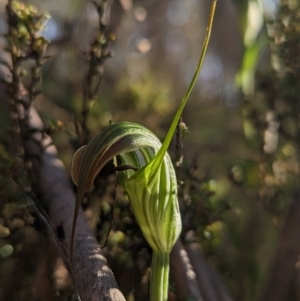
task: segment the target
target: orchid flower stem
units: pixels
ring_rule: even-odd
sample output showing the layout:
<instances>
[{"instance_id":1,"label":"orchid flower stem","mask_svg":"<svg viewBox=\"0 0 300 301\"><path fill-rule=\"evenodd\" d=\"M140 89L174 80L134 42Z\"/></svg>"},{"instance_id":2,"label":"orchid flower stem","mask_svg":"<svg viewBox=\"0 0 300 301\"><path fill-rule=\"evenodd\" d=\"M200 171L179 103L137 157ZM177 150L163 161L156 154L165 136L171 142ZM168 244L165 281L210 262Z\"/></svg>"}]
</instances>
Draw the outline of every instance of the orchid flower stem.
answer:
<instances>
[{"instance_id":1,"label":"orchid flower stem","mask_svg":"<svg viewBox=\"0 0 300 301\"><path fill-rule=\"evenodd\" d=\"M150 286L151 284L150 293L150 301L168 301L168 297L169 263L170 253L166 252L166 253L157 252L153 251L151 269L151 275Z\"/></svg>"}]
</instances>

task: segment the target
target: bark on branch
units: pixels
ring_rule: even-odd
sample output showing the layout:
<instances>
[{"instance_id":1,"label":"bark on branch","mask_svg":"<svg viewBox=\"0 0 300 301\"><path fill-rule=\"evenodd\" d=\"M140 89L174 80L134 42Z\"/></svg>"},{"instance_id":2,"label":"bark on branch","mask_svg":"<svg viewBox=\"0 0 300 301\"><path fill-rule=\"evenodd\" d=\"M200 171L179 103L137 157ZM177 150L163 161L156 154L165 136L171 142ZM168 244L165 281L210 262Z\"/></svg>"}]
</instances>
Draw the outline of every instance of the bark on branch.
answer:
<instances>
[{"instance_id":1,"label":"bark on branch","mask_svg":"<svg viewBox=\"0 0 300 301\"><path fill-rule=\"evenodd\" d=\"M190 244L184 247L180 240L175 245L171 253L171 272L175 285L178 300L188 300L188 299L200 301L233 301L232 297L231 297L216 271L214 269L203 256L200 246L197 244Z\"/></svg>"},{"instance_id":2,"label":"bark on branch","mask_svg":"<svg viewBox=\"0 0 300 301\"><path fill-rule=\"evenodd\" d=\"M296 265L300 251L300 241L299 237L300 221L300 194L298 191L294 197L293 201L285 220L285 224L277 245L274 258L269 270L269 275L263 292L259 301L266 301L270 300L275 301L282 301L289 300L288 294L291 287L296 270Z\"/></svg>"},{"instance_id":3,"label":"bark on branch","mask_svg":"<svg viewBox=\"0 0 300 301\"><path fill-rule=\"evenodd\" d=\"M105 258L102 254L99 246L81 210L78 217L77 226L74 242L74 252L72 266L74 277L81 300L109 300L120 301L125 299L119 290L113 274ZM63 229L67 248L69 251L70 245L70 240L75 201L75 196L71 188L62 163L57 157L57 151L49 137L43 138L41 133L35 132L36 139L41 139L42 149L40 171L40 191L47 200L49 205L49 215L54 225ZM30 116L30 127L35 130L38 129L42 130L43 124L35 110L31 107ZM28 151L37 151L38 144L28 145Z\"/></svg>"},{"instance_id":4,"label":"bark on branch","mask_svg":"<svg viewBox=\"0 0 300 301\"><path fill-rule=\"evenodd\" d=\"M50 137L42 134L44 127L43 123L35 109L31 106L29 114L29 127L31 135L28 138L24 146L26 152L32 159L32 178L38 187L39 196L47 201L50 218L55 227L59 227L63 230L65 238L65 246L69 251L71 230L75 201L75 196L70 184L62 162L57 157L57 151ZM71 264L75 281L81 301L94 301L98 300L115 301L125 301L124 297L118 288L116 281L112 272L108 265L106 258L102 254L100 248L82 212L80 210L74 244L74 258ZM5 91L5 85L0 82L0 105L2 108L6 107L8 97Z\"/></svg>"}]
</instances>

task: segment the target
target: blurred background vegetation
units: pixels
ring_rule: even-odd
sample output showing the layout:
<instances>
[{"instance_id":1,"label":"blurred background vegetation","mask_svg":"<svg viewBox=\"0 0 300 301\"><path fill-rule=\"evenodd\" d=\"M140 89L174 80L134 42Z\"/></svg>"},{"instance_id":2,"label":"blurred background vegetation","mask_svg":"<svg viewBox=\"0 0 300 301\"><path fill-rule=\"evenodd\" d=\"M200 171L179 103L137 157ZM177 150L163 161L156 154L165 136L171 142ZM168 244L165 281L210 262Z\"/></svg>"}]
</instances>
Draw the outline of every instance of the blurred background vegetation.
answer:
<instances>
[{"instance_id":1,"label":"blurred background vegetation","mask_svg":"<svg viewBox=\"0 0 300 301\"><path fill-rule=\"evenodd\" d=\"M234 300L253 300L258 298L267 277L267 270L294 194L299 188L299 96L300 4L298 0L265 1L245 0L219 0L210 45L198 83L184 112L181 127L182 132L181 149L175 148L179 143L174 140L170 153L176 163L182 154L183 161L177 168L183 224L182 241L199 243L207 259L216 267ZM196 0L116 0L111 4L107 32L110 39L108 49L112 55L99 68L104 72L99 91L88 103L89 115L87 126L92 137L112 121L131 121L143 124L163 139L177 107L192 77L204 36L210 1ZM88 70L86 55L98 30L99 21L94 5L88 1L53 1L31 0L26 2L34 5L41 11L47 11L51 16L42 35L51 41L46 54L52 58L44 64L42 71L42 94L34 103L51 135L68 172L73 154L78 142L78 134L81 130L83 86ZM123 293L128 300L145 300L149 276L150 250L140 233L121 189L117 188L113 222L105 252ZM0 151L1 188L0 196L5 202L0 203L0 289L8 275L12 276L14 263L27 246L28 259L47 244L37 225L30 226L33 222L8 190L5 174L11 172L7 165L10 160L3 147ZM101 242L105 240L109 226L116 178L106 170L98 180L98 185L85 202L86 215ZM25 263L19 276L23 280L12 286L16 300L29 300L30 293L25 290L35 264ZM0 33L7 32L5 12L6 1L0 0ZM55 298L65 300L63 290L68 286L57 281L53 285L57 293ZM2 134L6 123L4 113L0 111ZM0 39L0 48L4 48L5 40Z\"/></svg>"}]
</instances>

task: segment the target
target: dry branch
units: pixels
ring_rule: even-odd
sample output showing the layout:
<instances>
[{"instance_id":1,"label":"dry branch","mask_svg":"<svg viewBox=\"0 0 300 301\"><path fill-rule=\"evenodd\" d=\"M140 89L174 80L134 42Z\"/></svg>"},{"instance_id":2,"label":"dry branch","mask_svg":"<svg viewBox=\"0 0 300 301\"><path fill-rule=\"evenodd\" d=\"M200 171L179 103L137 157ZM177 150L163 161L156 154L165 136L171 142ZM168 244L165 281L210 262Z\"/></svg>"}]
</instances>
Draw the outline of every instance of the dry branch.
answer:
<instances>
[{"instance_id":1,"label":"dry branch","mask_svg":"<svg viewBox=\"0 0 300 301\"><path fill-rule=\"evenodd\" d=\"M116 281L111 270L108 266L107 261L102 254L99 246L88 224L81 211L78 217L77 227L74 244L74 252L72 266L74 277L81 300L126 300L118 289ZM35 139L41 139L43 153L41 154L40 175L40 193L47 199L49 206L49 215L54 225L63 229L66 245L69 250L70 246L70 239L75 201L75 196L71 188L62 163L57 157L57 151L50 138L44 136L39 132L34 132ZM43 130L43 124L35 110L31 107L30 116L30 127L35 130ZM28 151L33 151L34 155L38 150L39 146L33 143L28 146Z\"/></svg>"},{"instance_id":2,"label":"dry branch","mask_svg":"<svg viewBox=\"0 0 300 301\"><path fill-rule=\"evenodd\" d=\"M31 158L32 166L31 178L38 189L39 198L42 198L47 201L50 218L55 227L60 227L64 232L66 248L69 250L71 230L75 201L75 196L71 187L62 162L57 157L57 151L52 142L50 137L43 134L44 125L35 109L30 107L29 124L31 137L28 137L24 146L27 153ZM87 222L80 210L74 244L74 259L71 265L75 281L81 301L94 301L98 300L121 301L125 301L125 298L119 290L113 274L107 263ZM7 97L4 84L0 83L0 105L3 110L6 107ZM27 92L23 89L23 93Z\"/></svg>"},{"instance_id":3,"label":"dry branch","mask_svg":"<svg viewBox=\"0 0 300 301\"><path fill-rule=\"evenodd\" d=\"M202 253L200 246L197 244L189 244L186 248L188 254L192 265L195 271L197 278L197 282L204 297L204 301L233 301L232 297L229 294L225 286L222 282L219 276L216 271L205 259Z\"/></svg>"},{"instance_id":4,"label":"dry branch","mask_svg":"<svg viewBox=\"0 0 300 301\"><path fill-rule=\"evenodd\" d=\"M176 292L179 300L185 300L190 299L200 301L233 301L225 286L222 282L218 274L212 266L207 262L202 253L200 246L197 244L190 244L184 247L180 240L175 245L171 253L171 270L173 281L175 282Z\"/></svg>"},{"instance_id":5,"label":"dry branch","mask_svg":"<svg viewBox=\"0 0 300 301\"><path fill-rule=\"evenodd\" d=\"M298 191L294 197L293 202L285 219L285 224L277 246L274 258L269 270L269 276L265 288L259 301L282 301L289 300L288 296L296 269L295 269L299 254L300 254L300 241L299 237L300 221L300 194Z\"/></svg>"},{"instance_id":6,"label":"dry branch","mask_svg":"<svg viewBox=\"0 0 300 301\"><path fill-rule=\"evenodd\" d=\"M176 290L177 296L179 300L187 300L190 298L193 300L201 301L204 300L198 286L196 279L196 275L190 262L190 260L186 251L180 240L178 240L173 248L171 252L170 259L170 267L172 278L176 285Z\"/></svg>"}]
</instances>

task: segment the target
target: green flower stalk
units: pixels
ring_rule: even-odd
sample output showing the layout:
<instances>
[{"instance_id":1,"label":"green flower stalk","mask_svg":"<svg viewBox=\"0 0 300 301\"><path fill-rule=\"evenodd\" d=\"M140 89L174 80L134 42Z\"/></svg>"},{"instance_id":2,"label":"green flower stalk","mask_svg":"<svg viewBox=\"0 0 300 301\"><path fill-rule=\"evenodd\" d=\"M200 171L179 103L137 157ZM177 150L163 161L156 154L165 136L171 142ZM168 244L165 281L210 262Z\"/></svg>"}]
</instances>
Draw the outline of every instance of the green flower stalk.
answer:
<instances>
[{"instance_id":1,"label":"green flower stalk","mask_svg":"<svg viewBox=\"0 0 300 301\"><path fill-rule=\"evenodd\" d=\"M177 181L173 165L167 151L186 103L199 74L209 41L216 4L217 0L213 0L205 39L198 64L190 85L174 118L163 144L151 131L141 125L129 122L122 122L111 125L93 139L89 144L78 149L73 158L71 174L74 183L78 186L71 238L70 256L72 260L73 243L78 213L84 193L92 187L95 178L106 163L117 155L121 159L120 183L128 196L132 209L143 234L153 251L151 270L150 295L151 301L166 301L168 293L169 265L169 254L181 232L181 220L177 195Z\"/></svg>"}]
</instances>

